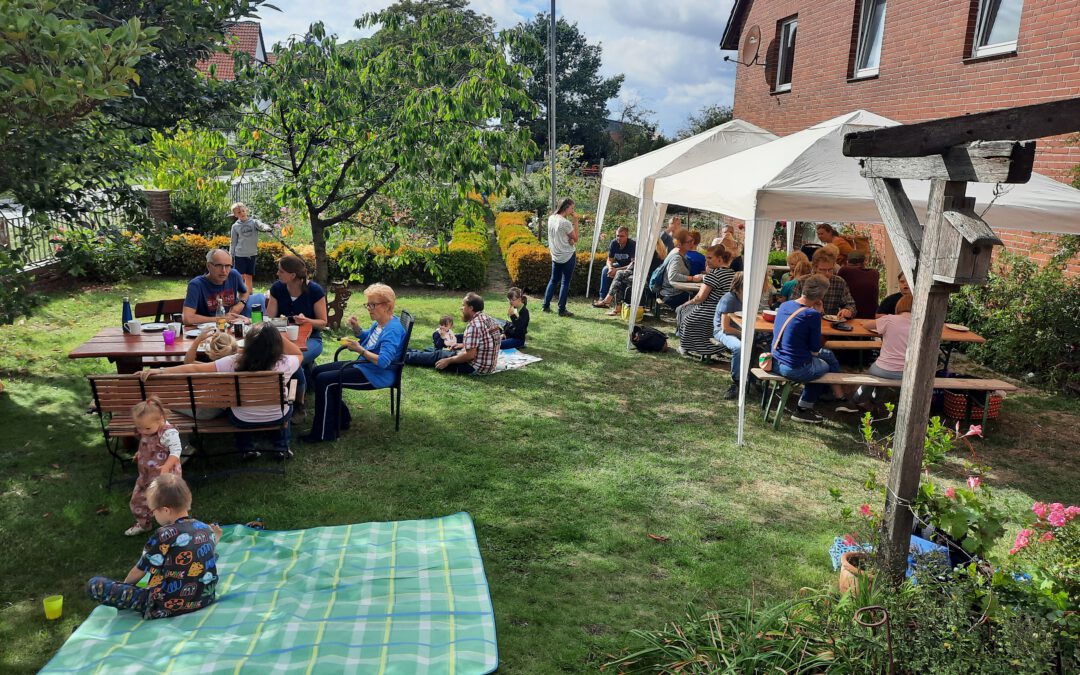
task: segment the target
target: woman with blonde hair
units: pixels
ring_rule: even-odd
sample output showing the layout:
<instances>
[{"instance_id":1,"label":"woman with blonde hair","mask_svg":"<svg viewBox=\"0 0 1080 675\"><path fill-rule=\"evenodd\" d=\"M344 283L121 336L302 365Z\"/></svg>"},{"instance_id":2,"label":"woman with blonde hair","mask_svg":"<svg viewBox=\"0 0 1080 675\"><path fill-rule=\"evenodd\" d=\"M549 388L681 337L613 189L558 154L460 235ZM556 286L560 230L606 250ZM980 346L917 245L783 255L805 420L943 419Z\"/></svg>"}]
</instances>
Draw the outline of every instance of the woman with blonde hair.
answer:
<instances>
[{"instance_id":1,"label":"woman with blonde hair","mask_svg":"<svg viewBox=\"0 0 1080 675\"><path fill-rule=\"evenodd\" d=\"M359 355L355 361L337 361L314 368L312 386L317 396L312 430L302 440L309 443L337 440L340 428L348 429L351 424L351 414L342 399L342 389L377 389L392 386L395 376L392 365L400 359L405 348L406 330L394 314L396 295L390 286L378 282L367 287L364 292L367 301L364 305L372 321L368 329L362 331L356 316L350 316L348 323L357 339L348 341L347 348Z\"/></svg>"}]
</instances>

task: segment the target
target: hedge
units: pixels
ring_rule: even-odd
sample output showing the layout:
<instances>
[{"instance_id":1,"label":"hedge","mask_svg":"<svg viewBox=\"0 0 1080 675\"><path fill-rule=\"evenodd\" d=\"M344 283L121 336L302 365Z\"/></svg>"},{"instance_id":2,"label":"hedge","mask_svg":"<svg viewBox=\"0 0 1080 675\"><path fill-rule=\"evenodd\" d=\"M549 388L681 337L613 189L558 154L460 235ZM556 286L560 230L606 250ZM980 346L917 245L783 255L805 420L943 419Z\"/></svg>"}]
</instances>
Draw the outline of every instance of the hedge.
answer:
<instances>
[{"instance_id":1,"label":"hedge","mask_svg":"<svg viewBox=\"0 0 1080 675\"><path fill-rule=\"evenodd\" d=\"M328 255L329 276L332 280L350 277L368 282L379 281L393 285L434 284L457 290L477 290L485 284L490 251L483 221L461 218L454 224L452 240L445 248L404 246L392 253L385 247L356 242L346 242L337 246ZM195 276L205 271L205 256L211 248L229 248L230 240L226 236L205 237L198 235L185 234L168 237L156 262L156 271L161 274L181 276ZM278 241L259 241L255 275L263 280L275 278L278 260L290 252ZM292 247L314 268L314 251L310 244Z\"/></svg>"},{"instance_id":2,"label":"hedge","mask_svg":"<svg viewBox=\"0 0 1080 675\"><path fill-rule=\"evenodd\" d=\"M526 226L533 214L529 212L503 212L496 215L495 224L497 241L512 283L530 293L538 294L545 290L551 274L551 259L549 251ZM590 256L589 252L577 252L577 261L571 283L571 293L581 295L585 293ZM595 256L593 272L596 277L593 289L598 288L600 270L606 262L606 254L599 253Z\"/></svg>"}]
</instances>

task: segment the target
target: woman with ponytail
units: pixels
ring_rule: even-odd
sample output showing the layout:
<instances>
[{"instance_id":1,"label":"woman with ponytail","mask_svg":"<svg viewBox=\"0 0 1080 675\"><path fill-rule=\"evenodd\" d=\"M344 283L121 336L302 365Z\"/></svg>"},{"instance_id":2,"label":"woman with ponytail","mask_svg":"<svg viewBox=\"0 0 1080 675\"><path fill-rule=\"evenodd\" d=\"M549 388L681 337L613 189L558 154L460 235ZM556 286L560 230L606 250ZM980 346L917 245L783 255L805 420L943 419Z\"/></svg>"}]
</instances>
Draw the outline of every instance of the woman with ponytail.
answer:
<instances>
[{"instance_id":1,"label":"woman with ponytail","mask_svg":"<svg viewBox=\"0 0 1080 675\"><path fill-rule=\"evenodd\" d=\"M294 255L287 255L279 260L277 275L278 279L269 290L265 315L268 319L284 316L297 325L311 324L312 330L307 340L301 367L306 377L298 378L299 388L297 395L296 416L302 417L306 381L312 373L314 362L323 350L321 330L326 328L328 315L325 291L320 285L308 279L308 267L302 259Z\"/></svg>"}]
</instances>

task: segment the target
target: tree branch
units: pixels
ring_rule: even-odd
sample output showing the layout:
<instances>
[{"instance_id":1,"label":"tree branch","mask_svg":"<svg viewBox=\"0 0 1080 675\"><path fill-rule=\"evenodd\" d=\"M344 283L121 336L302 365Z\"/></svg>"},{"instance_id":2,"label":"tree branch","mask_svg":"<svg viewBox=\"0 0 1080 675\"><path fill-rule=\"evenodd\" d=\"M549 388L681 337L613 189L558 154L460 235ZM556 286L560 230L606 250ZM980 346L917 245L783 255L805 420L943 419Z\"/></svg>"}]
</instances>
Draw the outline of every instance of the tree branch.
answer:
<instances>
[{"instance_id":1,"label":"tree branch","mask_svg":"<svg viewBox=\"0 0 1080 675\"><path fill-rule=\"evenodd\" d=\"M324 225L334 225L349 219L365 206L367 201L381 190L381 188L393 178L400 169L400 165L395 164L384 176L373 183L372 186L363 192L360 198L354 206L332 218L323 221Z\"/></svg>"}]
</instances>

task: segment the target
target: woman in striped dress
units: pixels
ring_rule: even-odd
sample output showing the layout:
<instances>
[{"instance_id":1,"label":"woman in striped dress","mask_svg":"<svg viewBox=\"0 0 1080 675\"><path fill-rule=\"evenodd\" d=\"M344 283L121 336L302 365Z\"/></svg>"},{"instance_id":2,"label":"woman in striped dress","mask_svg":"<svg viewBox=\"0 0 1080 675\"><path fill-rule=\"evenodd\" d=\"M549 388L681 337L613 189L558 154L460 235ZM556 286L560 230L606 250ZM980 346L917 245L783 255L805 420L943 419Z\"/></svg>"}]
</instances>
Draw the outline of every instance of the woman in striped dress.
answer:
<instances>
[{"instance_id":1,"label":"woman in striped dress","mask_svg":"<svg viewBox=\"0 0 1080 675\"><path fill-rule=\"evenodd\" d=\"M706 254L708 272L704 276L702 285L696 296L677 308L676 317L677 334L680 339L679 351L683 354L690 354L704 357L721 352L724 348L712 342L714 316L716 307L720 300L729 291L734 272L729 268L734 254L719 244L708 248Z\"/></svg>"}]
</instances>

